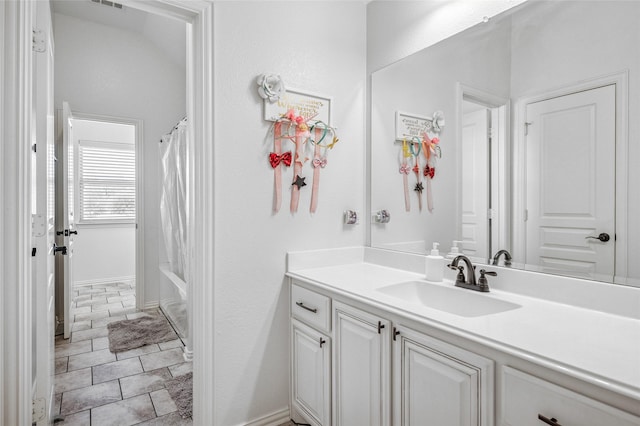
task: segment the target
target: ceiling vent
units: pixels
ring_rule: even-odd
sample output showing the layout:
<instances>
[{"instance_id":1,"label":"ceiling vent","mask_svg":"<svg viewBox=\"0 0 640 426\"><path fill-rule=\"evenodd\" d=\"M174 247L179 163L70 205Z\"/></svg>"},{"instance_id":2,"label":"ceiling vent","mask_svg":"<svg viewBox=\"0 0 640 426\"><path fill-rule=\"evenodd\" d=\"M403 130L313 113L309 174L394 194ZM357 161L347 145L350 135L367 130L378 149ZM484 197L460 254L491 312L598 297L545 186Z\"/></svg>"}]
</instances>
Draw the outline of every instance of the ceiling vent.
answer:
<instances>
[{"instance_id":1,"label":"ceiling vent","mask_svg":"<svg viewBox=\"0 0 640 426\"><path fill-rule=\"evenodd\" d=\"M91 0L92 2L100 4L118 9L123 9L123 5L122 4L107 0Z\"/></svg>"}]
</instances>

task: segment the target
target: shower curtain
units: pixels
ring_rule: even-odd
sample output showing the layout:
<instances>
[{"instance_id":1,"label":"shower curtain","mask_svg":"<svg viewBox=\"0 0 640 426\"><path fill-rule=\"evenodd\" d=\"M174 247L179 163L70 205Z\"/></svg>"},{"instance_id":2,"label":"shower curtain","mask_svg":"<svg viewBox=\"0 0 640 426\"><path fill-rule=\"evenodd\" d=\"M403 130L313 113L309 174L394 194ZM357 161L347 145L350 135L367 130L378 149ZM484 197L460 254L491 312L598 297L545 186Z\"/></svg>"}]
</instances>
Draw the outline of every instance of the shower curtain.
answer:
<instances>
[{"instance_id":1,"label":"shower curtain","mask_svg":"<svg viewBox=\"0 0 640 426\"><path fill-rule=\"evenodd\" d=\"M187 220L186 201L186 171L187 127L185 118L174 127L173 131L162 138L160 147L162 182L162 189L160 205L162 227L168 260L172 272L186 282L185 272L187 259L186 254Z\"/></svg>"}]
</instances>

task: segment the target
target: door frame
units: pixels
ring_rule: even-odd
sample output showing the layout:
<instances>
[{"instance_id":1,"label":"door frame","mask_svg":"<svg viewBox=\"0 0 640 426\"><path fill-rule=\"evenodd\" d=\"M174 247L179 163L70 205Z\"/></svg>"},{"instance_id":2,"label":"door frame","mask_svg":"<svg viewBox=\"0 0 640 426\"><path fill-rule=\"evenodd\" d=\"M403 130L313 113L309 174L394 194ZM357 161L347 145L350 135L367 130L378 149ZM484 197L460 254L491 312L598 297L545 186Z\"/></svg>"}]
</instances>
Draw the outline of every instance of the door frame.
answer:
<instances>
[{"instance_id":1,"label":"door frame","mask_svg":"<svg viewBox=\"0 0 640 426\"><path fill-rule=\"evenodd\" d=\"M581 81L524 96L515 101L514 115L513 146L513 229L513 254L514 261L524 264L525 260L524 255L526 247L526 228L524 224L526 205L526 146L525 126L526 108L529 104L611 85L615 86L616 125L615 152L616 169L615 174L615 235L614 239L615 251L614 283L627 284L628 260L628 135L628 70Z\"/></svg>"},{"instance_id":2,"label":"door frame","mask_svg":"<svg viewBox=\"0 0 640 426\"><path fill-rule=\"evenodd\" d=\"M145 209L143 191L144 187L144 130L143 121L139 119L80 112L72 110L74 119L95 121L109 123L131 125L135 127L135 180L136 178L135 191L136 210L135 217L135 255L136 309L145 309L144 300L144 242L145 226L144 215ZM77 185L77 164L73 165L76 182ZM74 198L74 202L77 206L78 192L76 189ZM73 148L77 152L77 146ZM74 158L79 158L75 154Z\"/></svg>"},{"instance_id":3,"label":"door frame","mask_svg":"<svg viewBox=\"0 0 640 426\"><path fill-rule=\"evenodd\" d=\"M511 168L510 163L511 153L508 135L511 133L511 102L509 98L502 97L458 82L456 86L456 148L459 153L462 148L463 110L463 102L468 100L485 106L491 110L492 129L498 129L491 134L490 154L491 158L491 208L500 219L499 221L492 221L490 236L492 249L503 248L511 251L511 241L510 232L511 222L510 199L511 189L510 180ZM456 240L462 240L462 191L459 184L456 188ZM462 182L462 155L456 155L457 182Z\"/></svg>"},{"instance_id":4,"label":"door frame","mask_svg":"<svg viewBox=\"0 0 640 426\"><path fill-rule=\"evenodd\" d=\"M6 24L0 32L0 132L3 139L0 176L0 234L5 248L0 256L0 277L2 282L17 284L10 286L0 286L0 302L3 314L0 318L0 337L4 350L0 352L0 421L4 424L30 424L32 415L31 398L32 335L31 230L30 170L32 61L31 56L34 0L16 2L0 2L0 19ZM156 0L152 2L137 0L121 0L124 5L186 22L188 26L187 71L187 101L188 129L192 136L189 140L188 205L189 240L188 275L190 283L189 304L193 318L191 331L194 354L194 390L193 413L194 424L213 424L215 420L214 339L215 335L214 312L214 179L212 163L214 158L213 107L213 2L201 0Z\"/></svg>"}]
</instances>

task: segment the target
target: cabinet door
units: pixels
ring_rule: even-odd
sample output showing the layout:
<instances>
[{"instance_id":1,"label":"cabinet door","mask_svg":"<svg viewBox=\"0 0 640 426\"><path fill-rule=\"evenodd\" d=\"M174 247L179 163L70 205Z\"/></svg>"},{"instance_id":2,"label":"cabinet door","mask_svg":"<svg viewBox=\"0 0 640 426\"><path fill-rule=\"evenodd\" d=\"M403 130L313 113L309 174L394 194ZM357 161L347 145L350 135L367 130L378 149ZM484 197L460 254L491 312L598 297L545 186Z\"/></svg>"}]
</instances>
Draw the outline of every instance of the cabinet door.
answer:
<instances>
[{"instance_id":1,"label":"cabinet door","mask_svg":"<svg viewBox=\"0 0 640 426\"><path fill-rule=\"evenodd\" d=\"M399 327L394 344L394 363L393 367L394 379L393 391L394 399L394 425L432 426L488 426L493 424L493 362L487 359L406 328Z\"/></svg>"},{"instance_id":2,"label":"cabinet door","mask_svg":"<svg viewBox=\"0 0 640 426\"><path fill-rule=\"evenodd\" d=\"M331 350L331 343L328 337L292 318L291 351L291 389L292 407L307 419L311 423L318 426L323 425L330 425L331 420L330 415L331 400L330 395L331 372L330 368Z\"/></svg>"},{"instance_id":3,"label":"cabinet door","mask_svg":"<svg viewBox=\"0 0 640 426\"><path fill-rule=\"evenodd\" d=\"M389 321L335 301L334 312L335 351L334 356L334 424L347 426L370 425L390 425L390 325Z\"/></svg>"}]
</instances>

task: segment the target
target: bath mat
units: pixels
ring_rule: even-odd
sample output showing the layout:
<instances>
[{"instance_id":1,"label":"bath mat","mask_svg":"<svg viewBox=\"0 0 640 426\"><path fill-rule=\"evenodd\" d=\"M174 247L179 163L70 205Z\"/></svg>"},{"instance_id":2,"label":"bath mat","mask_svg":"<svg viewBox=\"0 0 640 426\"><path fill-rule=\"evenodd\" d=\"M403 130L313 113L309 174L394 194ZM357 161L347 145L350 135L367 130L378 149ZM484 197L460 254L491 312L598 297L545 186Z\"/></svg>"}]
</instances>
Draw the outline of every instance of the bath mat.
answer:
<instances>
[{"instance_id":1,"label":"bath mat","mask_svg":"<svg viewBox=\"0 0 640 426\"><path fill-rule=\"evenodd\" d=\"M108 330L109 349L113 353L125 351L141 347L146 345L178 339L178 337L168 321L163 316L151 316L128 320L122 320L107 324Z\"/></svg>"},{"instance_id":2,"label":"bath mat","mask_svg":"<svg viewBox=\"0 0 640 426\"><path fill-rule=\"evenodd\" d=\"M193 391L193 377L192 372L187 373L187 374L179 376L171 380L166 381L165 384L167 390L177 406L178 412L184 419L192 417Z\"/></svg>"}]
</instances>

